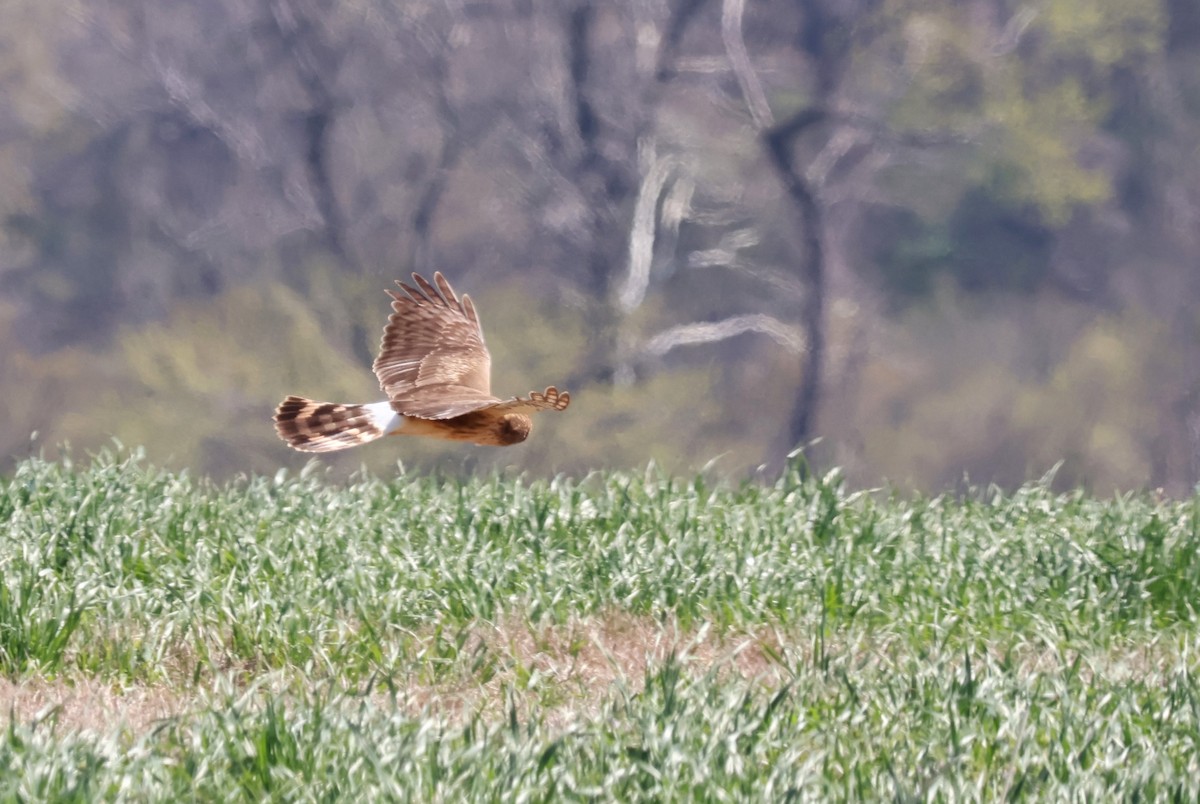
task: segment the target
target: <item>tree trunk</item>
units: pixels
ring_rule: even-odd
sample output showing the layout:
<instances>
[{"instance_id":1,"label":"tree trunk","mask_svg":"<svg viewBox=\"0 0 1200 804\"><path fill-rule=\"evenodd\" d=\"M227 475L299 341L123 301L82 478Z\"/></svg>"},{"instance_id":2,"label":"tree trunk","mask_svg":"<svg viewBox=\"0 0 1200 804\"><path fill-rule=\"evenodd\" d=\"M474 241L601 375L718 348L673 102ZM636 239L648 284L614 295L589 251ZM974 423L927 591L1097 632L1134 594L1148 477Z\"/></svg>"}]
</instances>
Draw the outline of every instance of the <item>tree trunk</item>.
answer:
<instances>
[{"instance_id":1,"label":"tree trunk","mask_svg":"<svg viewBox=\"0 0 1200 804\"><path fill-rule=\"evenodd\" d=\"M800 357L801 377L788 421L788 436L789 450L804 445L816 434L816 414L820 403L825 353L825 300L827 284L823 243L823 214L814 190L793 163L792 146L794 139L806 128L824 119L824 112L814 109L806 109L764 133L763 138L770 159L798 212L804 250L798 271L806 289L800 315L805 337L805 348Z\"/></svg>"}]
</instances>

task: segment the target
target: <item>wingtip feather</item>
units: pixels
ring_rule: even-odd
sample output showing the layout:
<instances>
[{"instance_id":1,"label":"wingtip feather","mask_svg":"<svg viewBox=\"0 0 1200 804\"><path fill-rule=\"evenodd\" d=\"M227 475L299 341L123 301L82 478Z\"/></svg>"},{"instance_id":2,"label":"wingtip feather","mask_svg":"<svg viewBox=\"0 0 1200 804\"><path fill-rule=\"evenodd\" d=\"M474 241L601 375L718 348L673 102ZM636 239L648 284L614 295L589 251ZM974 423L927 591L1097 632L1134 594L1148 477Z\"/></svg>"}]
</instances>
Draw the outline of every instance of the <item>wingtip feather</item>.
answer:
<instances>
[{"instance_id":1,"label":"wingtip feather","mask_svg":"<svg viewBox=\"0 0 1200 804\"><path fill-rule=\"evenodd\" d=\"M439 270L434 275L434 280L443 297L449 306L454 306L461 308L459 300L453 289Z\"/></svg>"},{"instance_id":2,"label":"wingtip feather","mask_svg":"<svg viewBox=\"0 0 1200 804\"><path fill-rule=\"evenodd\" d=\"M427 299L431 302L436 303L440 302L445 305L446 301L432 283L417 273L413 273L413 278L421 289Z\"/></svg>"}]
</instances>

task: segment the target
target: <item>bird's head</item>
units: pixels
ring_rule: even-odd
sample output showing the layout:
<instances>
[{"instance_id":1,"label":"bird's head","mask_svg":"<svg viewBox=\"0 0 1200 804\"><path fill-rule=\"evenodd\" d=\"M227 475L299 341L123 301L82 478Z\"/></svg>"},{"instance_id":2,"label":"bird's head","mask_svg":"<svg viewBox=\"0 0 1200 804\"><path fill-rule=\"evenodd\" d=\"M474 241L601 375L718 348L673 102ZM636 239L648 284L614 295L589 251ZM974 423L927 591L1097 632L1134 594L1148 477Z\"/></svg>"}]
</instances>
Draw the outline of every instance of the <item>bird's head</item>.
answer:
<instances>
[{"instance_id":1,"label":"bird's head","mask_svg":"<svg viewBox=\"0 0 1200 804\"><path fill-rule=\"evenodd\" d=\"M528 415L513 413L509 413L500 418L496 426L496 435L500 444L505 446L520 443L527 439L532 429L532 420Z\"/></svg>"}]
</instances>

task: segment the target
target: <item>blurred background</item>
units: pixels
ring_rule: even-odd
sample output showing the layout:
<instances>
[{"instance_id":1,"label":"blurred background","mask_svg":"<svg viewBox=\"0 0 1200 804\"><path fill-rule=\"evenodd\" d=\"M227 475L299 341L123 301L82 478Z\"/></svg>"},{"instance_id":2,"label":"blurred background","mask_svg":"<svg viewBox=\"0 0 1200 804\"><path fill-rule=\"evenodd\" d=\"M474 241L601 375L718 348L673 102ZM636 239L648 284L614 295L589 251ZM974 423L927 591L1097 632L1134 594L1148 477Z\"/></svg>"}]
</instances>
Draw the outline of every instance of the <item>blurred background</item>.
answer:
<instances>
[{"instance_id":1,"label":"blurred background","mask_svg":"<svg viewBox=\"0 0 1200 804\"><path fill-rule=\"evenodd\" d=\"M383 291L395 277L438 269L478 303L493 356L493 390L503 397L556 383L574 394L568 414L539 416L530 442L504 451L397 439L321 460L343 473L359 468L462 472L512 465L536 474L656 462L675 472L710 466L734 478L771 470L799 443L819 466L841 465L853 483L937 490L969 482L1015 485L1058 464L1057 485L1189 492L1200 472L1200 4L1188 0L92 0L6 0L0 30L0 379L0 452L7 463L67 441L77 454L112 442L144 446L154 461L220 477L305 464L273 435L271 409L286 392L337 402L380 399L370 365L389 308Z\"/></svg>"}]
</instances>

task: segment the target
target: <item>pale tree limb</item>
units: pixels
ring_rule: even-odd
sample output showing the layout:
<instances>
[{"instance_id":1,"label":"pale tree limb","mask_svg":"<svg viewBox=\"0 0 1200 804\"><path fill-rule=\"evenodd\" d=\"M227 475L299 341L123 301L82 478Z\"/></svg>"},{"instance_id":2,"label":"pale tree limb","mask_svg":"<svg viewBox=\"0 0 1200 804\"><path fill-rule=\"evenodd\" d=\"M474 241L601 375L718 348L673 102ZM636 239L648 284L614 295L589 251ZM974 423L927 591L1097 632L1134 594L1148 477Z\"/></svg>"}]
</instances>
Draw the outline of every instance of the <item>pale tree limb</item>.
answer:
<instances>
[{"instance_id":1,"label":"pale tree limb","mask_svg":"<svg viewBox=\"0 0 1200 804\"><path fill-rule=\"evenodd\" d=\"M617 292L617 299L620 310L627 315L642 305L648 288L656 236L658 202L675 166L674 160L657 156L653 137L646 137L644 161L649 163L641 182L635 204L629 241L628 271Z\"/></svg>"},{"instance_id":2,"label":"pale tree limb","mask_svg":"<svg viewBox=\"0 0 1200 804\"><path fill-rule=\"evenodd\" d=\"M695 181L689 175L683 174L678 176L663 199L660 214L660 227L677 236L682 222L692 213L692 201L696 188Z\"/></svg>"},{"instance_id":3,"label":"pale tree limb","mask_svg":"<svg viewBox=\"0 0 1200 804\"><path fill-rule=\"evenodd\" d=\"M718 246L717 248L691 252L688 258L688 267L693 268L723 268L746 276L756 281L763 283L789 300L800 302L805 297L806 291L803 283L782 272L752 264L743 259L736 251L731 251Z\"/></svg>"},{"instance_id":4,"label":"pale tree limb","mask_svg":"<svg viewBox=\"0 0 1200 804\"><path fill-rule=\"evenodd\" d=\"M765 314L749 314L731 317L717 322L697 322L670 327L650 338L641 348L644 357L661 357L678 347L716 342L752 332L766 335L790 352L797 354L805 351L805 339L800 329Z\"/></svg>"},{"instance_id":5,"label":"pale tree limb","mask_svg":"<svg viewBox=\"0 0 1200 804\"><path fill-rule=\"evenodd\" d=\"M242 126L231 123L216 112L206 100L197 82L188 78L179 70L162 59L155 48L149 55L149 72L159 84L172 104L178 108L198 126L210 131L237 155L247 161L253 169L262 169L269 164L268 150L262 138L249 126Z\"/></svg>"},{"instance_id":6,"label":"pale tree limb","mask_svg":"<svg viewBox=\"0 0 1200 804\"><path fill-rule=\"evenodd\" d=\"M756 129L762 131L774 125L774 118L764 91L748 55L742 31L742 22L746 0L723 0L722 9L722 37L727 56Z\"/></svg>"},{"instance_id":7,"label":"pale tree limb","mask_svg":"<svg viewBox=\"0 0 1200 804\"><path fill-rule=\"evenodd\" d=\"M844 127L839 127L828 140L822 149L810 163L806 173L808 180L816 186L823 187L827 182L833 170L851 151L867 142L865 134L861 131Z\"/></svg>"},{"instance_id":8,"label":"pale tree limb","mask_svg":"<svg viewBox=\"0 0 1200 804\"><path fill-rule=\"evenodd\" d=\"M583 201L578 229L586 240L585 256L578 261L581 284L592 301L583 312L590 335L589 354L582 362L587 374L580 381L620 382L628 379L631 373L623 355L631 353L627 319L646 299L656 242L663 229L654 218L671 176L673 163L652 159L631 170L633 151L645 153L653 138L659 109L687 28L709 0L672 0L637 5L629 31L635 36L631 109L616 126L608 111L610 98L605 95L606 87L597 80L603 28L607 19L602 5L588 0L572 0L562 5L564 72L562 100L570 109L562 130L550 132L548 153L558 172L569 175ZM636 220L625 219L632 201ZM665 9L667 18L660 24L655 21Z\"/></svg>"},{"instance_id":9,"label":"pale tree limb","mask_svg":"<svg viewBox=\"0 0 1200 804\"><path fill-rule=\"evenodd\" d=\"M1018 9L1008 21L998 37L991 45L991 56L996 57L1006 56L1015 51L1026 31L1038 15L1037 10L1027 6Z\"/></svg>"},{"instance_id":10,"label":"pale tree limb","mask_svg":"<svg viewBox=\"0 0 1200 804\"><path fill-rule=\"evenodd\" d=\"M675 167L675 160L657 156L654 138L648 135L643 140L639 149L640 162L649 164L643 170L635 205L629 238L628 271L616 294L617 308L623 316L627 317L643 304L650 282L650 276L659 226L658 203ZM625 327L618 327L614 360L613 383L620 386L631 385L636 377L631 355L636 353L635 337ZM678 226L678 221L663 220L664 227Z\"/></svg>"}]
</instances>

